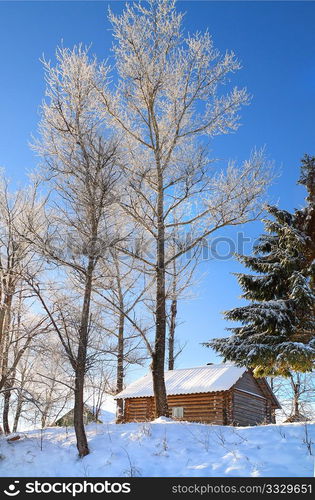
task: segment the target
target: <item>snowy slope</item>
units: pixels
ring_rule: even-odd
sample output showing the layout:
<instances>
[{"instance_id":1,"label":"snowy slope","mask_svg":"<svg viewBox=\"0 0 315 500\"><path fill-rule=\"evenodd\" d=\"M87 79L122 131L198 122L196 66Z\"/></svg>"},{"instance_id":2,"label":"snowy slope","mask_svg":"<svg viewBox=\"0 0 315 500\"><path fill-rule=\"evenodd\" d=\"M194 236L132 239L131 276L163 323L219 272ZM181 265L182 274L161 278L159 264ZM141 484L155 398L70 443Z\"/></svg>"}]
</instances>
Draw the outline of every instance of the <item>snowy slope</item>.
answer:
<instances>
[{"instance_id":1,"label":"snowy slope","mask_svg":"<svg viewBox=\"0 0 315 500\"><path fill-rule=\"evenodd\" d=\"M177 423L167 419L159 419L151 423L141 424L134 423L117 425L113 423L99 424L90 424L87 429L91 453L82 460L78 460L73 429L49 428L43 432L42 452L40 431L31 431L21 434L21 440L9 444L4 437L0 441L0 476L48 476L52 477L73 476L79 477L142 476L189 476L251 477L259 476L306 477L314 475L314 458L310 455L305 442L310 439L315 443L315 423L307 425L308 438L303 424L287 424L237 428L188 423Z\"/></svg>"}]
</instances>

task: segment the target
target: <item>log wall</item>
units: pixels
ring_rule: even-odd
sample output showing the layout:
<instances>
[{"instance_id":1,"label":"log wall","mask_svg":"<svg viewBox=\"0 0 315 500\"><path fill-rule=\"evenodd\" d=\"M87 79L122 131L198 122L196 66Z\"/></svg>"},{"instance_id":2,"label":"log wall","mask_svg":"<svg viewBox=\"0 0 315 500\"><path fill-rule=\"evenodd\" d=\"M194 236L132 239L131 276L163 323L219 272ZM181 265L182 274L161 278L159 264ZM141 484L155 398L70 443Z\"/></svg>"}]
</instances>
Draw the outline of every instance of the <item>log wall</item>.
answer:
<instances>
[{"instance_id":1,"label":"log wall","mask_svg":"<svg viewBox=\"0 0 315 500\"><path fill-rule=\"evenodd\" d=\"M154 397L147 397L145 398L131 398L125 400L124 417L124 421L127 422L139 421L140 422L146 421L150 421L154 419Z\"/></svg>"},{"instance_id":2,"label":"log wall","mask_svg":"<svg viewBox=\"0 0 315 500\"><path fill-rule=\"evenodd\" d=\"M244 390L249 392L255 394L262 396L265 396L255 379L249 372L245 372L239 380L238 380L234 386L236 388Z\"/></svg>"},{"instance_id":3,"label":"log wall","mask_svg":"<svg viewBox=\"0 0 315 500\"><path fill-rule=\"evenodd\" d=\"M270 398L266 396L266 392L263 391L260 383L253 376L250 372L245 372L241 378L239 379L230 392L233 394L232 411L232 425L255 425L265 423L275 423L275 417Z\"/></svg>"},{"instance_id":4,"label":"log wall","mask_svg":"<svg viewBox=\"0 0 315 500\"><path fill-rule=\"evenodd\" d=\"M212 393L194 394L169 396L168 401L170 412L173 407L183 407L184 411L183 418L177 419L179 420L224 425L224 412L225 404L223 392L214 392Z\"/></svg>"},{"instance_id":5,"label":"log wall","mask_svg":"<svg viewBox=\"0 0 315 500\"><path fill-rule=\"evenodd\" d=\"M225 404L225 392L215 392L213 393L178 395L168 396L168 402L171 413L173 407L183 407L184 411L184 417L176 420L179 420L218 424L223 425L226 419ZM154 417L154 397L147 397L145 398L131 398L125 400L124 419L125 422L139 421L139 422L152 420Z\"/></svg>"},{"instance_id":6,"label":"log wall","mask_svg":"<svg viewBox=\"0 0 315 500\"><path fill-rule=\"evenodd\" d=\"M233 414L232 421L233 425L239 425L243 426L254 425L265 423L270 423L268 416L267 407L267 400L263 397L253 395L234 388L233 393Z\"/></svg>"}]
</instances>

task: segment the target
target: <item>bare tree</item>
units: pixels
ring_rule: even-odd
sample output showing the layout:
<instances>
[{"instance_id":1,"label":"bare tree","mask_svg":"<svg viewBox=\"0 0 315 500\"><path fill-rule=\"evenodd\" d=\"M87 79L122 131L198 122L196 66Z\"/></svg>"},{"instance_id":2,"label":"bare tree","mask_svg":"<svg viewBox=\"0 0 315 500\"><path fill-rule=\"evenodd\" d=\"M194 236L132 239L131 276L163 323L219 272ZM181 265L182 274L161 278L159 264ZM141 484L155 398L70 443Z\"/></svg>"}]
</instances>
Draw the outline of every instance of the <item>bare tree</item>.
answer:
<instances>
[{"instance_id":1,"label":"bare tree","mask_svg":"<svg viewBox=\"0 0 315 500\"><path fill-rule=\"evenodd\" d=\"M89 372L88 376L87 391L87 395L86 402L90 404L92 412L94 416L96 421L100 419L102 407L108 395L114 392L114 388L112 382L114 378L112 372L112 370L108 369L108 365L105 369L104 365L102 361L94 366L94 369Z\"/></svg>"},{"instance_id":2,"label":"bare tree","mask_svg":"<svg viewBox=\"0 0 315 500\"><path fill-rule=\"evenodd\" d=\"M190 252L189 259L186 254L177 259L170 260L170 264L166 271L165 289L166 307L167 343L167 354L166 358L168 370L173 370L175 366L175 361L184 350L185 344L181 345L176 335L176 331L179 323L178 314L178 306L180 301L187 300L192 298L191 288L195 285L197 281L195 277L198 265L202 256L202 245L198 245ZM144 298L144 302L146 307L149 311L153 318L153 326L155 322L155 305L154 288L150 286ZM178 250L179 240L175 230L173 236L168 245L168 253L167 258L170 259ZM153 328L148 328L149 333Z\"/></svg>"},{"instance_id":3,"label":"bare tree","mask_svg":"<svg viewBox=\"0 0 315 500\"><path fill-rule=\"evenodd\" d=\"M75 375L74 386L75 401L74 406L74 424L79 455L83 457L89 453L83 418L84 384L87 368L87 351L89 342L91 301L94 280L101 251L100 245L110 239L110 220L112 207L115 201L118 176L116 168L118 157L118 142L109 136L104 124L97 111L94 86L96 67L96 61L89 61L87 51L79 47L71 51L63 48L56 51L57 63L54 68L49 62L44 61L47 82L46 101L42 107L42 118L40 126L41 138L34 147L44 160L42 171L52 190L51 200L51 209L47 216L49 223L47 234L35 234L34 238L36 246L47 258L81 283L79 303L79 319L72 322L72 334L76 334L77 343L75 349L68 342L65 322L60 328L54 317L54 312L47 305L40 290L38 294L67 354ZM54 237L59 241L59 251L49 244ZM62 308L58 308L59 320L62 320ZM75 242L69 250L70 235Z\"/></svg>"},{"instance_id":4,"label":"bare tree","mask_svg":"<svg viewBox=\"0 0 315 500\"><path fill-rule=\"evenodd\" d=\"M29 399L29 392L25 390L25 385L23 379L20 380L17 374L20 364L29 350L35 343L37 336L43 336L47 337L50 333L50 326L47 316L43 315L35 315L32 311L24 314L22 321L18 329L13 323L14 328L8 330L7 335L8 340L4 358L6 358L3 369L2 377L0 381L1 390L4 396L3 415L3 427L6 434L10 433L9 420L10 401L12 392L17 391L18 397L22 402L25 392Z\"/></svg>"},{"instance_id":5,"label":"bare tree","mask_svg":"<svg viewBox=\"0 0 315 500\"><path fill-rule=\"evenodd\" d=\"M96 290L99 298L96 303L100 304L105 302L108 319L104 321L109 339L114 339L106 348L102 347L102 351L112 355L116 361L116 376L115 393L117 394L123 390L126 370L130 365L137 364L142 365L147 358L147 346L149 342L147 330L143 325L142 317L143 311L143 301L149 286L145 278L143 268L139 268L135 259L121 253L115 248L111 248L107 259L102 259L102 270L96 282ZM123 414L122 401L117 400L117 421L121 419Z\"/></svg>"},{"instance_id":6,"label":"bare tree","mask_svg":"<svg viewBox=\"0 0 315 500\"><path fill-rule=\"evenodd\" d=\"M315 382L314 373L307 373L293 372L287 377L276 377L271 379L271 386L281 403L282 409L280 413L281 418L288 422L294 422L310 420L314 419L315 411Z\"/></svg>"},{"instance_id":7,"label":"bare tree","mask_svg":"<svg viewBox=\"0 0 315 500\"><path fill-rule=\"evenodd\" d=\"M16 397L11 401L11 408L13 412L13 420L12 431L17 432L19 426L20 420L23 414L24 408L27 401L24 396L28 392L28 388L32 383L34 373L33 366L35 359L30 354L30 349L28 349L23 357L20 361L17 367L15 375L15 379L21 390L16 393Z\"/></svg>"},{"instance_id":8,"label":"bare tree","mask_svg":"<svg viewBox=\"0 0 315 500\"><path fill-rule=\"evenodd\" d=\"M167 321L168 329L168 334L167 338L168 342L167 358L168 370L174 370L176 360L183 350L185 346L178 345L176 334L176 330L178 325L178 307L179 301L186 299L189 295L189 290L194 283L194 277L199 262L200 252L200 248L196 248L194 258L190 259L181 259L173 260L171 264L171 271L168 271L169 284L166 288L166 296L168 307Z\"/></svg>"},{"instance_id":9,"label":"bare tree","mask_svg":"<svg viewBox=\"0 0 315 500\"><path fill-rule=\"evenodd\" d=\"M222 55L215 49L209 33L184 36L182 28L183 14L176 12L174 0L151 0L147 3L128 4L120 16L110 15L115 40L114 51L119 81L114 89L106 80L108 69L104 66L95 84L106 118L123 138L123 144L127 159L124 171L127 185L120 207L134 224L135 230L140 226L151 245L151 252L137 252L125 247L120 250L141 260L154 278L155 288L155 337L151 364L157 417L168 413L164 376L166 341L166 273L172 262L186 254L217 229L246 222L255 218L259 209L259 199L269 180L263 154L255 153L240 168L230 162L225 172L214 171L207 154L207 138L235 131L238 127L238 109L249 101L246 90L234 88L230 93L223 95L219 89L220 84L226 83L229 75L241 67L231 51ZM167 257L170 236L176 226L180 235L180 244L174 255Z\"/></svg>"},{"instance_id":10,"label":"bare tree","mask_svg":"<svg viewBox=\"0 0 315 500\"><path fill-rule=\"evenodd\" d=\"M33 394L38 403L40 422L42 429L56 421L61 413L67 406L73 395L73 383L69 362L55 335L51 337L50 342L45 342L38 345L34 353L36 359L33 365L32 381L29 385L29 392Z\"/></svg>"},{"instance_id":11,"label":"bare tree","mask_svg":"<svg viewBox=\"0 0 315 500\"><path fill-rule=\"evenodd\" d=\"M10 191L8 182L3 175L0 181L0 389L4 397L3 414L3 425L5 433L10 433L9 420L9 412L12 387L17 387L15 376L18 365L37 335L49 330L48 326L47 317L32 313L32 293L24 278L30 273L37 277L42 269L42 263L35 253L29 241L29 223L38 228L41 223L42 203L37 198L37 185L14 192ZM25 306L28 300L28 307Z\"/></svg>"}]
</instances>

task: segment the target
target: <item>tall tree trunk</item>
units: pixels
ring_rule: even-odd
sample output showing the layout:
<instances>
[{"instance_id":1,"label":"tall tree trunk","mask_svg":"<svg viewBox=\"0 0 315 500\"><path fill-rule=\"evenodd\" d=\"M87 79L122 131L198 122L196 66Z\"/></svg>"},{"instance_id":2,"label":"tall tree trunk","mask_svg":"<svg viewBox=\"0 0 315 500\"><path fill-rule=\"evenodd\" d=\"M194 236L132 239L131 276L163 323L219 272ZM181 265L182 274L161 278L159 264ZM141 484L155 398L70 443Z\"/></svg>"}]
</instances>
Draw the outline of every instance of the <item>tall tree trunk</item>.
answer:
<instances>
[{"instance_id":1,"label":"tall tree trunk","mask_svg":"<svg viewBox=\"0 0 315 500\"><path fill-rule=\"evenodd\" d=\"M293 406L294 415L297 416L301 415L300 414L299 394L300 385L299 382L295 383L294 384Z\"/></svg>"},{"instance_id":2,"label":"tall tree trunk","mask_svg":"<svg viewBox=\"0 0 315 500\"><path fill-rule=\"evenodd\" d=\"M3 430L5 434L10 434L9 419L10 389L11 385L11 381L8 377L8 337L7 333L4 342L4 347L2 355L2 381L0 384L0 389L4 389L3 396L3 405L2 416Z\"/></svg>"},{"instance_id":3,"label":"tall tree trunk","mask_svg":"<svg viewBox=\"0 0 315 500\"><path fill-rule=\"evenodd\" d=\"M9 331L11 320L11 312L13 295L13 291L6 295L3 305L0 310L0 381L0 390L5 386L7 378L8 362L8 355L10 339L9 338Z\"/></svg>"},{"instance_id":4,"label":"tall tree trunk","mask_svg":"<svg viewBox=\"0 0 315 500\"><path fill-rule=\"evenodd\" d=\"M116 395L123 390L124 378L124 336L125 316L123 312L124 310L124 297L122 292L121 283L121 276L119 264L118 254L115 252L114 258L116 273L116 284L119 302L119 307L120 311L119 315L118 336L117 362L116 381ZM122 422L123 420L123 413L124 401L121 399L117 400L116 419L117 423Z\"/></svg>"},{"instance_id":5,"label":"tall tree trunk","mask_svg":"<svg viewBox=\"0 0 315 500\"><path fill-rule=\"evenodd\" d=\"M21 375L20 387L20 391L18 391L17 398L16 409L14 417L12 432L17 432L17 430L22 411L24 401L23 399L22 390L24 389L26 382L26 375L24 370L22 370ZM23 293L22 288L18 294L17 314L14 317L12 325L12 329L17 332L16 335L19 336L21 324L22 316L22 311ZM14 379L16 376L16 370L14 370L13 377Z\"/></svg>"},{"instance_id":6,"label":"tall tree trunk","mask_svg":"<svg viewBox=\"0 0 315 500\"><path fill-rule=\"evenodd\" d=\"M157 208L158 218L157 251L156 282L156 328L154 350L152 357L152 362L151 366L152 370L153 386L155 401L155 417L165 416L168 417L169 415L164 373L165 359L166 335L166 305L165 282L165 239L164 216L164 201L162 180L160 173L159 177L158 204Z\"/></svg>"},{"instance_id":7,"label":"tall tree trunk","mask_svg":"<svg viewBox=\"0 0 315 500\"><path fill-rule=\"evenodd\" d=\"M119 316L118 341L117 365L116 384L116 395L123 390L124 376L124 320L124 316L121 312ZM117 402L117 412L116 416L117 422L121 422L123 418L123 399L118 399ZM123 303L120 303L120 310L123 310Z\"/></svg>"},{"instance_id":8,"label":"tall tree trunk","mask_svg":"<svg viewBox=\"0 0 315 500\"><path fill-rule=\"evenodd\" d=\"M49 408L50 404L48 404L50 403L46 404L41 414L41 428L44 429L46 427L48 419Z\"/></svg>"},{"instance_id":9,"label":"tall tree trunk","mask_svg":"<svg viewBox=\"0 0 315 500\"><path fill-rule=\"evenodd\" d=\"M41 425L42 429L46 427L48 420L49 422L49 417L50 411L52 407L52 403L55 390L55 381L53 381L53 382L49 388L48 392L46 392L45 401L45 405L42 412L41 419Z\"/></svg>"},{"instance_id":10,"label":"tall tree trunk","mask_svg":"<svg viewBox=\"0 0 315 500\"><path fill-rule=\"evenodd\" d=\"M9 379L5 385L6 390L4 394L3 413L3 430L6 435L10 434L11 433L9 423L9 415L10 405L11 391L9 390L11 386L11 382Z\"/></svg>"},{"instance_id":11,"label":"tall tree trunk","mask_svg":"<svg viewBox=\"0 0 315 500\"><path fill-rule=\"evenodd\" d=\"M15 432L17 432L18 426L22 411L23 405L23 399L20 393L19 392L18 397L17 404L15 413L12 431Z\"/></svg>"},{"instance_id":12,"label":"tall tree trunk","mask_svg":"<svg viewBox=\"0 0 315 500\"><path fill-rule=\"evenodd\" d=\"M6 325L7 321L6 321L8 309L8 297L10 296L6 296L3 303L0 308L0 371L1 371L0 375L2 376L3 374L2 359L4 354L6 337Z\"/></svg>"},{"instance_id":13,"label":"tall tree trunk","mask_svg":"<svg viewBox=\"0 0 315 500\"><path fill-rule=\"evenodd\" d=\"M12 295L9 295L7 302L7 310L5 316L5 320L3 324L4 330L3 328L4 339L3 343L4 347L2 359L2 379L4 382L3 386L5 390L4 394L3 411L2 415L3 421L3 430L6 435L10 434L9 417L10 401L11 393L10 389L12 386L12 380L8 378L9 373L9 359L10 337L9 328L10 330L11 317L12 299Z\"/></svg>"},{"instance_id":14,"label":"tall tree trunk","mask_svg":"<svg viewBox=\"0 0 315 500\"><path fill-rule=\"evenodd\" d=\"M5 311L5 307L3 304L0 308L0 379L3 373L2 361L4 349L4 331Z\"/></svg>"},{"instance_id":15,"label":"tall tree trunk","mask_svg":"<svg viewBox=\"0 0 315 500\"><path fill-rule=\"evenodd\" d=\"M299 374L297 374L296 382L294 379L292 375L292 373L290 376L291 384L293 391L293 406L292 410L293 412L293 416L299 416L300 414L300 388L301 384Z\"/></svg>"},{"instance_id":16,"label":"tall tree trunk","mask_svg":"<svg viewBox=\"0 0 315 500\"><path fill-rule=\"evenodd\" d=\"M95 264L94 257L90 256L87 269L84 296L79 333L79 343L75 367L74 407L74 427L76 436L78 453L81 458L89 454L89 450L84 425L84 384L85 380L88 340L89 319L92 288L92 278Z\"/></svg>"},{"instance_id":17,"label":"tall tree trunk","mask_svg":"<svg viewBox=\"0 0 315 500\"><path fill-rule=\"evenodd\" d=\"M79 365L81 366L77 368L75 375L75 388L74 393L75 397L74 406L74 427L76 436L77 446L78 451L81 458L89 454L89 450L87 440L84 424L84 386L85 370L82 364Z\"/></svg>"},{"instance_id":18,"label":"tall tree trunk","mask_svg":"<svg viewBox=\"0 0 315 500\"><path fill-rule=\"evenodd\" d=\"M299 399L295 394L294 397L294 415L298 416L300 413L299 403Z\"/></svg>"},{"instance_id":19,"label":"tall tree trunk","mask_svg":"<svg viewBox=\"0 0 315 500\"><path fill-rule=\"evenodd\" d=\"M171 304L170 313L170 324L168 342L168 369L173 371L174 367L174 363L175 359L174 360L175 352L174 354L175 338L176 321L177 311L177 300L173 299Z\"/></svg>"}]
</instances>

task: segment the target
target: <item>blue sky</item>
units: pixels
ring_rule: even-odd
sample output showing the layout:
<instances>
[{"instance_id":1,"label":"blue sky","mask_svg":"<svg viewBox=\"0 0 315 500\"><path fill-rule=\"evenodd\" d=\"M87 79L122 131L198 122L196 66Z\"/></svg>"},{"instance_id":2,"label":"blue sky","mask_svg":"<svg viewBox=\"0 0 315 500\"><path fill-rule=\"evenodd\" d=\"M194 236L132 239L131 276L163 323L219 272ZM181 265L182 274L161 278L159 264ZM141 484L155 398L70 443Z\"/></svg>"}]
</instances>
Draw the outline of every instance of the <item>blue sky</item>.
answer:
<instances>
[{"instance_id":1,"label":"blue sky","mask_svg":"<svg viewBox=\"0 0 315 500\"><path fill-rule=\"evenodd\" d=\"M228 158L245 159L253 148L265 146L270 159L274 160L279 175L269 191L269 201L278 203L283 207L290 210L303 204L304 191L295 184L299 174L299 160L304 153L315 154L315 2L292 1L240 2L185 1L178 3L178 8L186 12L185 27L190 31L209 29L219 50L233 49L242 63L243 69L233 78L233 83L247 87L252 96L252 104L242 111L242 126L236 134L217 138L212 143L213 156L219 159L222 166ZM43 72L39 60L43 53L48 58L53 58L56 45L63 41L64 46L72 46L77 43L92 44L92 51L101 59L108 57L112 41L106 14L108 5L117 13L123 8L123 2L27 1L0 1L0 50L1 58L0 81L0 163L15 183L25 183L27 172L32 170L38 161L28 146L31 134L35 133L39 116L39 106L44 94ZM223 260L212 259L204 262L200 271L208 273L194 292L194 298L183 303L180 308L181 325L177 328L182 342L187 342L187 346L178 362L177 367L200 365L216 359L214 354L199 344L211 337L224 335L225 322L220 312L240 304L239 297L240 291L232 273L242 268L233 259ZM263 230L260 222L237 229L253 240ZM230 230L220 234L236 240L236 232ZM243 250L251 251L248 242Z\"/></svg>"}]
</instances>

